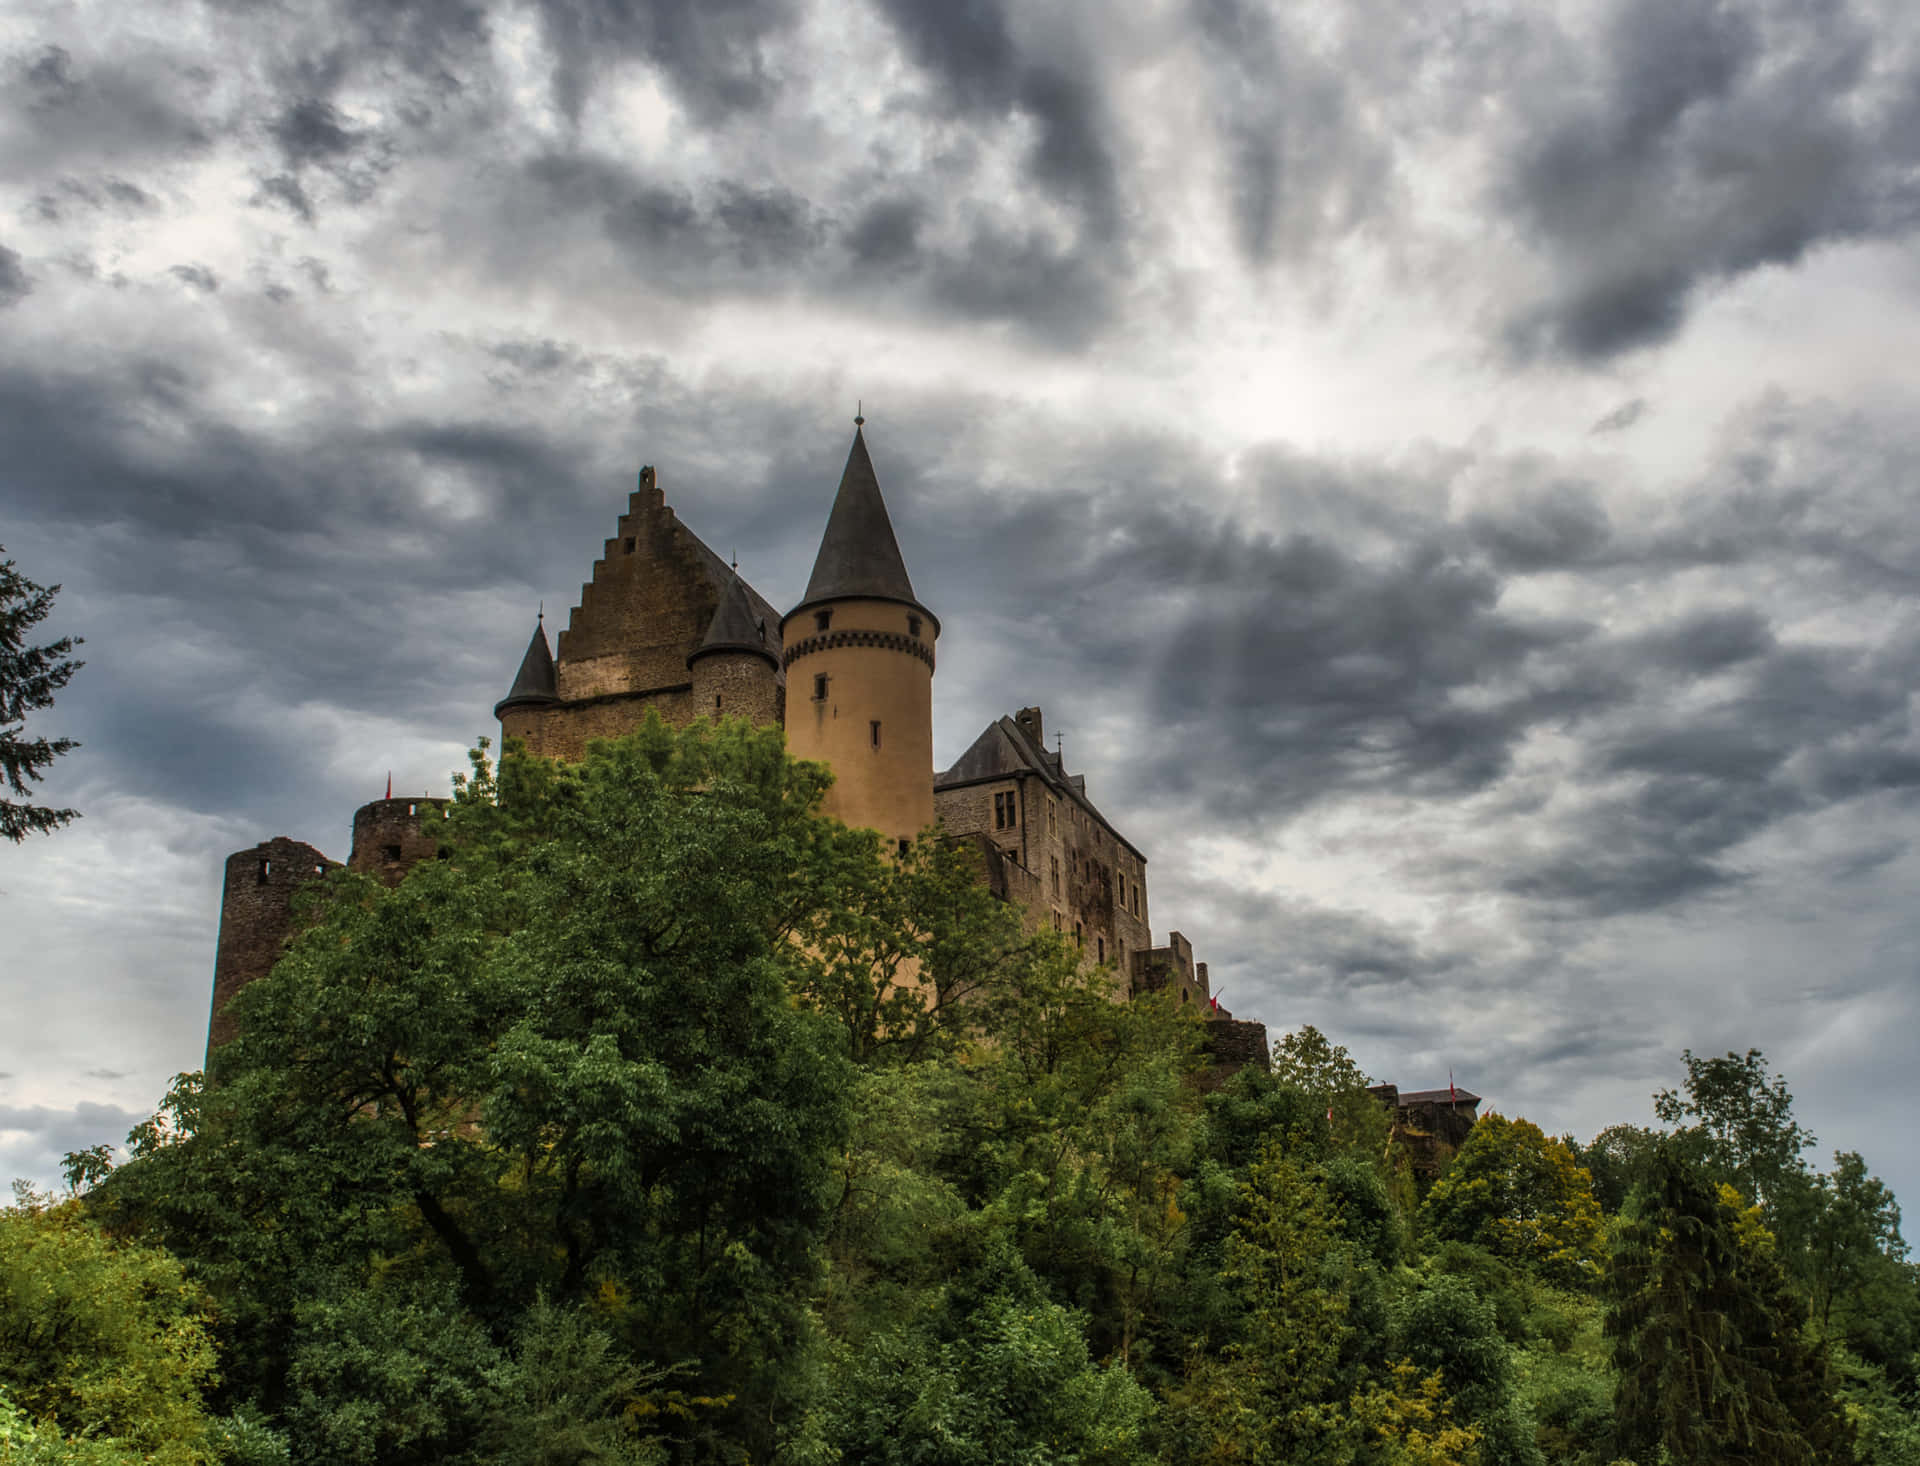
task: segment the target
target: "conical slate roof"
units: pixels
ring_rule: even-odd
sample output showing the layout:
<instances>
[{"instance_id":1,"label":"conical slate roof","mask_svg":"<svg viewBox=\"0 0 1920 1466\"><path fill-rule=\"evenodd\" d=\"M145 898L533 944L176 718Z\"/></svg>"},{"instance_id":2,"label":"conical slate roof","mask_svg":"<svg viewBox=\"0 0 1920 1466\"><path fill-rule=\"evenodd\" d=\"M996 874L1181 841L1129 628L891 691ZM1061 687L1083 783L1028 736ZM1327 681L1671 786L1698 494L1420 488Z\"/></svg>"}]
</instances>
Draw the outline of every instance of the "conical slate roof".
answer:
<instances>
[{"instance_id":1,"label":"conical slate roof","mask_svg":"<svg viewBox=\"0 0 1920 1466\"><path fill-rule=\"evenodd\" d=\"M769 643L763 619L756 615L749 601L745 584L736 573L731 575L701 642L687 658L688 665L707 654L726 651L744 651L764 657L773 666L778 667L778 655Z\"/></svg>"},{"instance_id":2,"label":"conical slate roof","mask_svg":"<svg viewBox=\"0 0 1920 1466\"><path fill-rule=\"evenodd\" d=\"M841 599L866 598L903 602L925 611L916 598L900 551L861 430L858 426L806 592L797 610L819 602Z\"/></svg>"},{"instance_id":3,"label":"conical slate roof","mask_svg":"<svg viewBox=\"0 0 1920 1466\"><path fill-rule=\"evenodd\" d=\"M505 710L513 706L558 702L555 665L545 632L543 616L538 622L510 692L494 709L496 718Z\"/></svg>"}]
</instances>

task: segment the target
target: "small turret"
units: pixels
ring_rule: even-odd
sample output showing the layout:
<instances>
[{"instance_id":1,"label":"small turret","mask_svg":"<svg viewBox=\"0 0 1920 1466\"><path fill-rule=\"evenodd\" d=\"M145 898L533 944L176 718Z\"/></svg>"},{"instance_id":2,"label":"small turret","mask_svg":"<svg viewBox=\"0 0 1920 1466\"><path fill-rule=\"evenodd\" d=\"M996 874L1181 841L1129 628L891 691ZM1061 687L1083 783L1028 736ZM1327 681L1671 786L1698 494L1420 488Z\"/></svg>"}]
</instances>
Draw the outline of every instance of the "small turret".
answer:
<instances>
[{"instance_id":1,"label":"small turret","mask_svg":"<svg viewBox=\"0 0 1920 1466\"><path fill-rule=\"evenodd\" d=\"M532 743L536 742L535 734L545 711L559 704L556 668L544 628L544 617L542 611L514 682L506 698L495 705L494 714L502 725L503 739L517 737Z\"/></svg>"},{"instance_id":2,"label":"small turret","mask_svg":"<svg viewBox=\"0 0 1920 1466\"><path fill-rule=\"evenodd\" d=\"M761 725L778 723L783 713L778 651L763 618L756 615L738 573L731 576L700 644L687 656L695 713L711 718L742 717Z\"/></svg>"}]
</instances>

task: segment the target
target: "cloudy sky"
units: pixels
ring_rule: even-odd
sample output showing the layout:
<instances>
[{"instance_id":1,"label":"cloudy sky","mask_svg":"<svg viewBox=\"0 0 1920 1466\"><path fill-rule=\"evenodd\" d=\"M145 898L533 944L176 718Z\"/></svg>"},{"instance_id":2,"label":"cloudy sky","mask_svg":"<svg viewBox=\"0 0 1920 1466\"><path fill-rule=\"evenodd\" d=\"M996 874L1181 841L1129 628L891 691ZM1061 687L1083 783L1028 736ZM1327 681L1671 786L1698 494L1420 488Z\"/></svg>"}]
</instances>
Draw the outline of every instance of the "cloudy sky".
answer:
<instances>
[{"instance_id":1,"label":"cloudy sky","mask_svg":"<svg viewBox=\"0 0 1920 1466\"><path fill-rule=\"evenodd\" d=\"M948 763L993 716L1039 702L1096 800L1149 856L1153 923L1193 937L1229 1007L1280 1029L1313 1022L1403 1088L1459 1082L1556 1132L1645 1120L1683 1050L1765 1049L1827 1151L1858 1148L1910 1200L1920 1195L1908 1091L1920 1003L1920 517L1920 26L1909 0L1489 0L1469 6L1221 0L317 0L120 4L0 0L0 541L28 576L65 585L50 632L85 636L87 665L37 731L83 739L45 789L86 818L0 858L0 1173L48 1177L61 1150L119 1136L202 1051L224 854L283 833L344 857L351 809L384 787L440 792L510 682L537 606L570 607L643 462L686 521L779 605L799 598L859 404L917 589L943 620L935 758Z\"/></svg>"}]
</instances>

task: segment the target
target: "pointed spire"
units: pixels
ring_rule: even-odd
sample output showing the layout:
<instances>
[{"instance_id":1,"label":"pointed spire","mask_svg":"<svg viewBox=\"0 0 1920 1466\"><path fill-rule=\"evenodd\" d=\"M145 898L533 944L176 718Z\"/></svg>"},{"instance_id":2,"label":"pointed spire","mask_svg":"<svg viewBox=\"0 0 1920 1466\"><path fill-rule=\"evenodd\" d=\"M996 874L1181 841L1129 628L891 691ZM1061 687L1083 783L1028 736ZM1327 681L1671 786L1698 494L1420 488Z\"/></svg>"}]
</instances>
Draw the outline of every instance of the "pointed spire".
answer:
<instances>
[{"instance_id":1,"label":"pointed spire","mask_svg":"<svg viewBox=\"0 0 1920 1466\"><path fill-rule=\"evenodd\" d=\"M729 651L746 652L762 656L777 669L779 663L778 653L769 640L763 620L756 615L750 603L744 583L737 574L730 575L701 643L686 659L690 668L698 658L711 653Z\"/></svg>"},{"instance_id":2,"label":"pointed spire","mask_svg":"<svg viewBox=\"0 0 1920 1466\"><path fill-rule=\"evenodd\" d=\"M896 540L864 438L862 419L856 419L856 432L801 607L828 600L866 598L903 602L925 611L918 602Z\"/></svg>"},{"instance_id":3,"label":"pointed spire","mask_svg":"<svg viewBox=\"0 0 1920 1466\"><path fill-rule=\"evenodd\" d=\"M539 705L558 702L557 679L554 661L544 628L543 608L510 692L493 710L497 719L508 708L525 705Z\"/></svg>"}]
</instances>

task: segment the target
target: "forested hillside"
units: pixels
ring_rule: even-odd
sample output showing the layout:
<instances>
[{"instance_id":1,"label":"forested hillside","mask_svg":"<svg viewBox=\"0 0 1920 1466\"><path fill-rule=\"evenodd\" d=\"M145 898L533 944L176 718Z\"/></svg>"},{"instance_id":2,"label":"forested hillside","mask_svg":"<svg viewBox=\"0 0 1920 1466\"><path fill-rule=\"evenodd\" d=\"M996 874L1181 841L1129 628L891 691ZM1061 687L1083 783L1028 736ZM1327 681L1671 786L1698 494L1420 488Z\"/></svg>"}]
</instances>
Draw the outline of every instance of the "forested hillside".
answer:
<instances>
[{"instance_id":1,"label":"forested hillside","mask_svg":"<svg viewBox=\"0 0 1920 1466\"><path fill-rule=\"evenodd\" d=\"M177 1085L116 1168L104 1148L71 1157L74 1199L19 1194L0 1222L0 1462L687 1463L1087 1466L1525 1466L1529 1463L1920 1463L1920 1298L1892 1196L1853 1153L1816 1170L1786 1087L1759 1054L1680 1058L1652 1129L1616 1125L1584 1145L1490 1115L1425 1191L1347 1052L1309 1027L1278 1044L1274 1068L1206 1091L1198 1020L1152 998L1122 1004L1049 932L1033 938L975 883L967 851L926 839L902 865L871 837L815 817L825 771L786 759L778 732L652 726L569 766L479 754L455 801L445 852L392 888L343 870L319 884L308 926L273 973L236 1000L242 1035Z\"/></svg>"}]
</instances>

